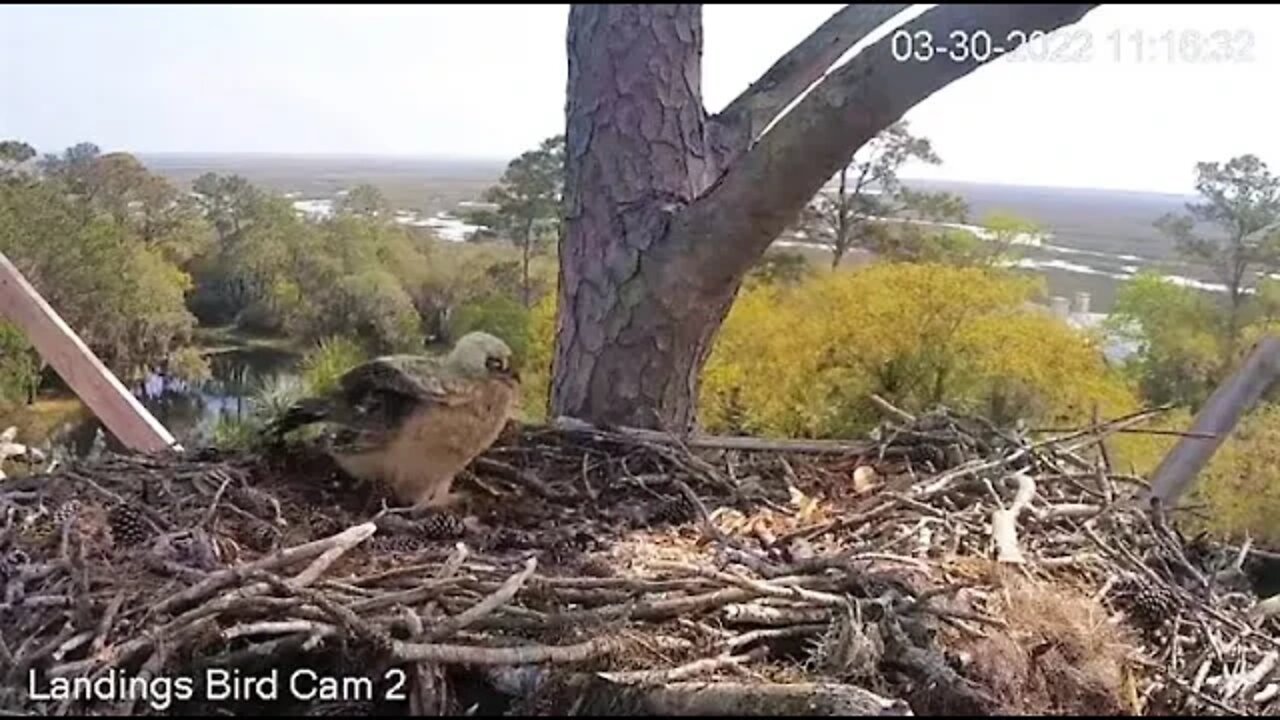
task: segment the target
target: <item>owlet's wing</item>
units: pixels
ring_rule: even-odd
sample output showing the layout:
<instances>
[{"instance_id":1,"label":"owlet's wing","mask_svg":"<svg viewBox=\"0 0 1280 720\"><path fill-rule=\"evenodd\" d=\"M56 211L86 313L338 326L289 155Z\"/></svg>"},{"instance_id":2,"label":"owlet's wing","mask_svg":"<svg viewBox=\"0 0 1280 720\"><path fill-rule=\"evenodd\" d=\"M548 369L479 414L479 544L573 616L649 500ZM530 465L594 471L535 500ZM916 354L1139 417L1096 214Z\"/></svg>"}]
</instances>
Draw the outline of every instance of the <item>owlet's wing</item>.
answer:
<instances>
[{"instance_id":1,"label":"owlet's wing","mask_svg":"<svg viewBox=\"0 0 1280 720\"><path fill-rule=\"evenodd\" d=\"M415 356L387 356L370 361L354 368L341 378L338 391L343 412L333 419L341 426L332 439L334 449L344 452L364 452L384 446L392 440L410 417L425 410L453 406L467 401L470 395L465 384L451 377L436 360Z\"/></svg>"}]
</instances>

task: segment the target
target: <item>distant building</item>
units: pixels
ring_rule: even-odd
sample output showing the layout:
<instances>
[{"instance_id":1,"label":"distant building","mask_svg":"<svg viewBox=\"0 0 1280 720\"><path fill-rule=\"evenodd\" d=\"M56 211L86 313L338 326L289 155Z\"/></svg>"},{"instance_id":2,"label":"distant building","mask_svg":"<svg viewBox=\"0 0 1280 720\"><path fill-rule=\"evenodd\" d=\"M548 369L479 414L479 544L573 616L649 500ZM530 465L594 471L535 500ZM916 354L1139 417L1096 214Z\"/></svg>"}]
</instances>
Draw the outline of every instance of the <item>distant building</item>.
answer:
<instances>
[{"instance_id":1,"label":"distant building","mask_svg":"<svg viewBox=\"0 0 1280 720\"><path fill-rule=\"evenodd\" d=\"M1117 336L1106 329L1104 323L1109 316L1105 313L1090 312L1090 294L1086 292L1077 292L1071 300L1062 296L1054 296L1050 298L1049 312L1060 318L1076 329L1099 334L1103 344L1103 351L1108 363L1122 363L1138 351L1136 344L1127 338Z\"/></svg>"},{"instance_id":2,"label":"distant building","mask_svg":"<svg viewBox=\"0 0 1280 720\"><path fill-rule=\"evenodd\" d=\"M334 204L332 199L314 199L310 200L295 200L292 205L296 212L309 220L316 221L327 219L334 214Z\"/></svg>"}]
</instances>

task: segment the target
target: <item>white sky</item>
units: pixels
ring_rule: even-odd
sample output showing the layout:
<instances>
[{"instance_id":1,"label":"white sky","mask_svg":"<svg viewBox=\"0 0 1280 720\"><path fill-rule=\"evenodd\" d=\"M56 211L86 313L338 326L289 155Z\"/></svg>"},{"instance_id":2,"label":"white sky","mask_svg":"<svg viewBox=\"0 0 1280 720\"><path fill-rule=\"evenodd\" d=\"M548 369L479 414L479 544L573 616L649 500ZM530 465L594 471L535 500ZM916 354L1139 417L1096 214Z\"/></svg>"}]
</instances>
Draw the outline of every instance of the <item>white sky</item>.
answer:
<instances>
[{"instance_id":1,"label":"white sky","mask_svg":"<svg viewBox=\"0 0 1280 720\"><path fill-rule=\"evenodd\" d=\"M0 6L0 137L22 138L48 152L85 139L111 150L426 155L508 158L563 129L567 5L517 6L336 6L173 5L169 6ZM1280 6L1204 5L1186 6L1102 6L1075 27L1092 37L1092 62L1072 63L995 61L931 97L907 115L915 131L932 139L945 164L909 175L990 182L1182 191L1190 190L1194 163L1252 151L1280 169L1280 126L1272 91L1280 74ZM716 111L840 5L706 5L704 12L704 93L709 108ZM1159 38L1165 31L1212 33L1219 30L1251 32L1252 63L1219 64L1168 59ZM1140 62L1128 42L1119 61L1108 35L1117 28L1145 31L1154 62Z\"/></svg>"}]
</instances>

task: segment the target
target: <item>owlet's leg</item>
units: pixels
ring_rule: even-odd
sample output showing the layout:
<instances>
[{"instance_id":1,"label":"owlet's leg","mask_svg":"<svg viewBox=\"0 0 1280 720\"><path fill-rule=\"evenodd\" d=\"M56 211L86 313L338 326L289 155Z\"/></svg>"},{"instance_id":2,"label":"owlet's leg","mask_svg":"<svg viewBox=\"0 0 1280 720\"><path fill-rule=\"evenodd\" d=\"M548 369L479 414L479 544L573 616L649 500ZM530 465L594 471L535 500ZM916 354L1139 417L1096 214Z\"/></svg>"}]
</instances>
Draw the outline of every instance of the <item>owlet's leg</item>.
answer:
<instances>
[{"instance_id":1,"label":"owlet's leg","mask_svg":"<svg viewBox=\"0 0 1280 720\"><path fill-rule=\"evenodd\" d=\"M428 514L433 511L443 510L457 505L461 497L450 492L452 478L438 483L426 490L414 504L412 513L416 515Z\"/></svg>"}]
</instances>

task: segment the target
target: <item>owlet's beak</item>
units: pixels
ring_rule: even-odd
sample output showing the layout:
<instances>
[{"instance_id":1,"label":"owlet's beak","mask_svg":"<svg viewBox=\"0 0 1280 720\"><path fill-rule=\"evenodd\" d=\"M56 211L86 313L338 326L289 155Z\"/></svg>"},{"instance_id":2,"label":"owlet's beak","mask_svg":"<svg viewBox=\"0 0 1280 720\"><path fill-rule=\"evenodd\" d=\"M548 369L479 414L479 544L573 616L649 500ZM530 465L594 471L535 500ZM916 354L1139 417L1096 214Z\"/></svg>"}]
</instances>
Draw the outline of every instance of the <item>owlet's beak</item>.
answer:
<instances>
[{"instance_id":1,"label":"owlet's beak","mask_svg":"<svg viewBox=\"0 0 1280 720\"><path fill-rule=\"evenodd\" d=\"M520 376L518 372L511 363L509 359L504 359L490 358L487 364L491 372L498 376L513 379L516 383L520 382Z\"/></svg>"}]
</instances>

